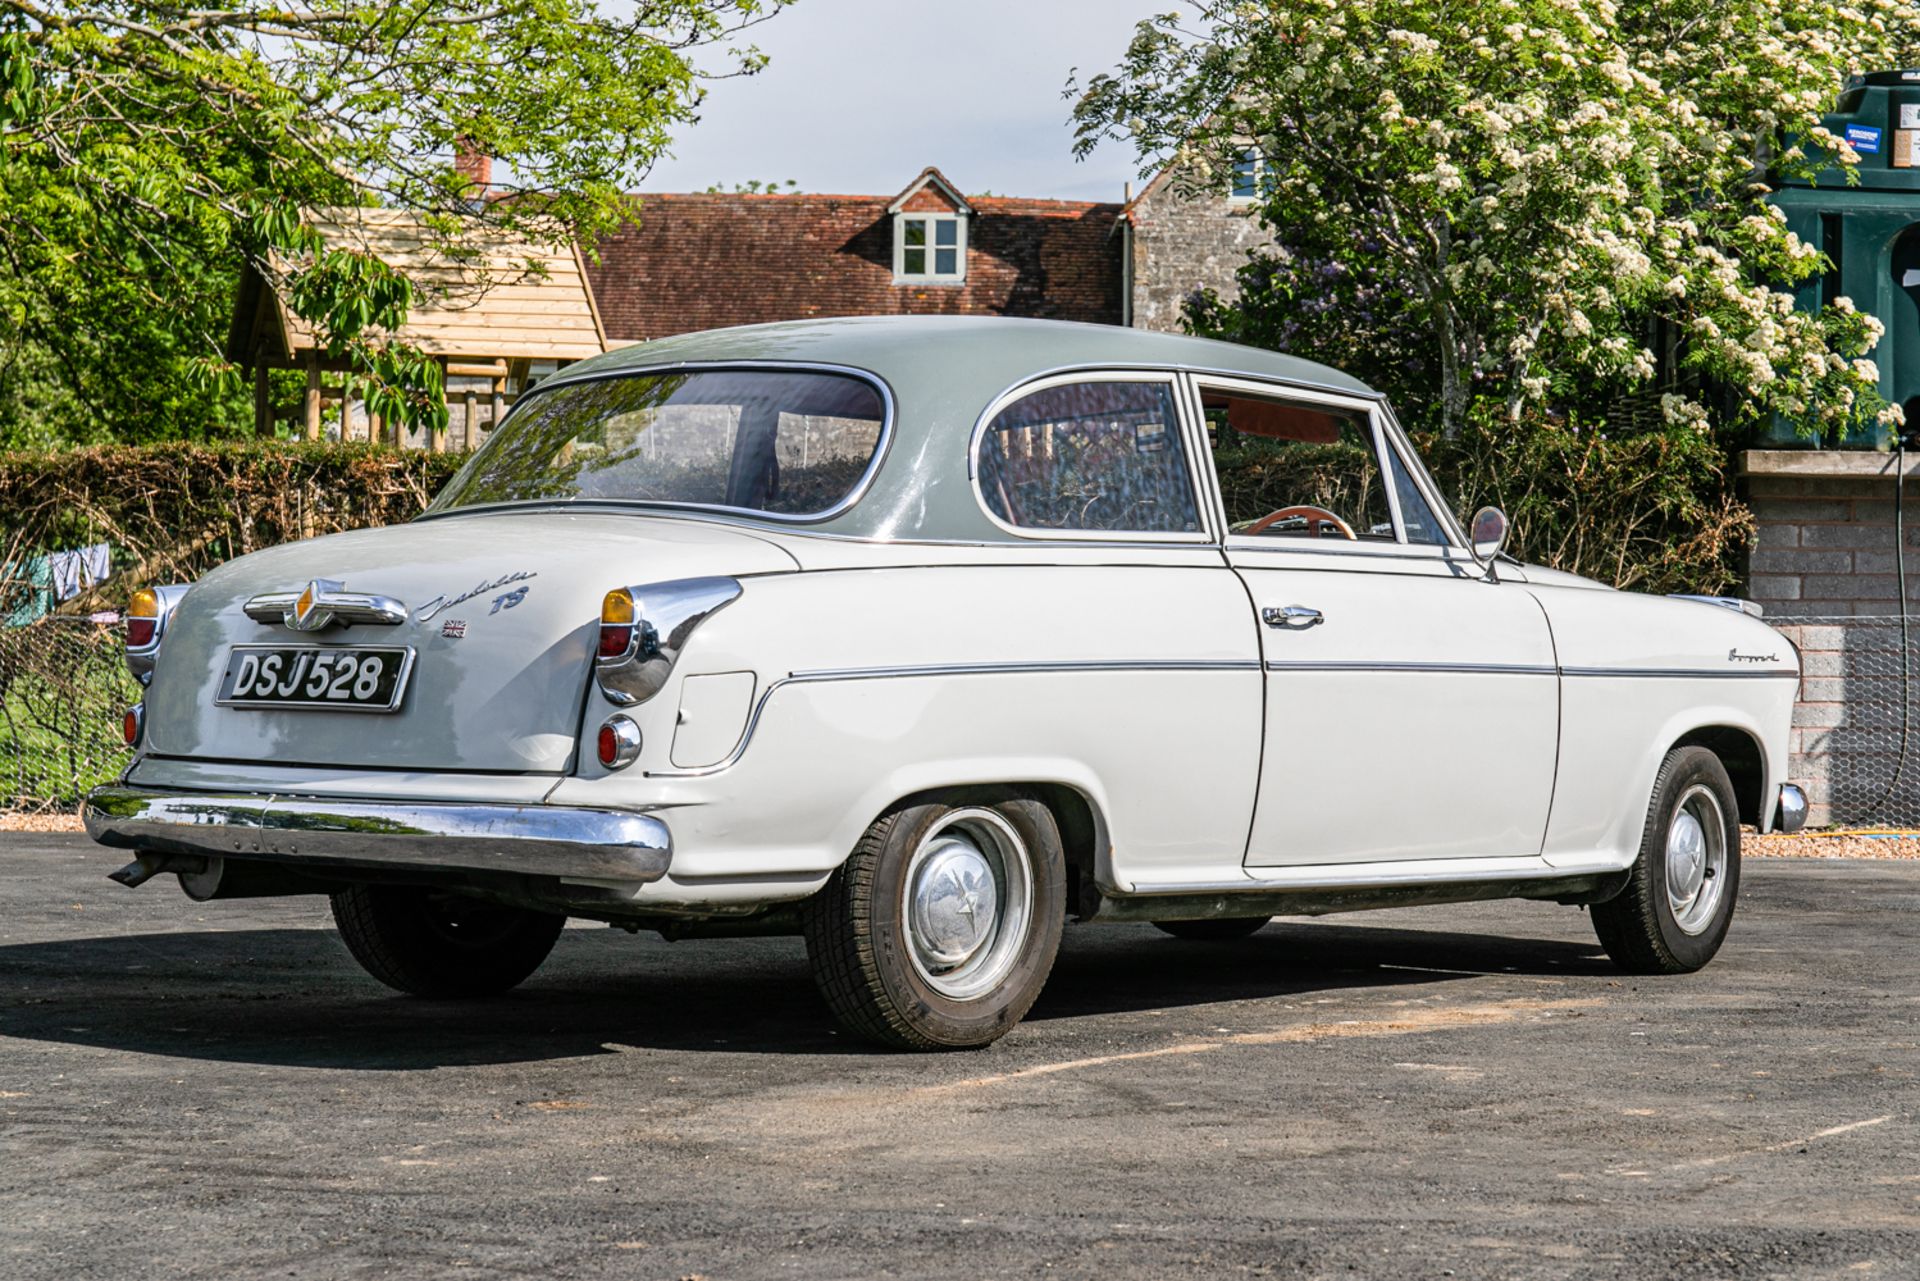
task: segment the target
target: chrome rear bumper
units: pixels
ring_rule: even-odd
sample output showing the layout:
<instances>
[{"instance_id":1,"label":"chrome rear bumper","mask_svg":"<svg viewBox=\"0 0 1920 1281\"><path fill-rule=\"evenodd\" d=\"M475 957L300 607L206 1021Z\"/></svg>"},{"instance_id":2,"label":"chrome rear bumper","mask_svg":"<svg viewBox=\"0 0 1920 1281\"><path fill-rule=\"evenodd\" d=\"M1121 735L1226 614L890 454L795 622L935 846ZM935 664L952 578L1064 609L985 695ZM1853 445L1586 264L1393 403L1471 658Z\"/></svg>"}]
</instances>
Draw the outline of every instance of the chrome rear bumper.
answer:
<instances>
[{"instance_id":1,"label":"chrome rear bumper","mask_svg":"<svg viewBox=\"0 0 1920 1281\"><path fill-rule=\"evenodd\" d=\"M99 788L89 796L82 815L92 839L115 849L261 860L297 865L502 873L644 883L663 877L671 860L671 836L665 824L653 816L620 811L523 805L344 800L162 791L117 786Z\"/></svg>"},{"instance_id":2,"label":"chrome rear bumper","mask_svg":"<svg viewBox=\"0 0 1920 1281\"><path fill-rule=\"evenodd\" d=\"M1802 789L1794 784L1782 784L1774 831L1789 834L1803 830L1808 818L1809 803Z\"/></svg>"}]
</instances>

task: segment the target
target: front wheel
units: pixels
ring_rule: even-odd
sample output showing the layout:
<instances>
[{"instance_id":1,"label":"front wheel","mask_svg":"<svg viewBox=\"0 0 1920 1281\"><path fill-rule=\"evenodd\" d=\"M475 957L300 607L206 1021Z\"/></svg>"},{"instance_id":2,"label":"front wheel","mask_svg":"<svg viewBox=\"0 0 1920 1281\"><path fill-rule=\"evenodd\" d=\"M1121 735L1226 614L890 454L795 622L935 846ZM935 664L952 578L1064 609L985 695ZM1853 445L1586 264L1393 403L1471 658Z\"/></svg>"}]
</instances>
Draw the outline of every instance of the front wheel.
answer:
<instances>
[{"instance_id":1,"label":"front wheel","mask_svg":"<svg viewBox=\"0 0 1920 1281\"><path fill-rule=\"evenodd\" d=\"M418 886L357 883L331 895L331 904L336 924L352 955L374 978L399 991L430 998L468 998L492 995L511 989L531 975L549 955L566 921L564 916L505 906Z\"/></svg>"},{"instance_id":2,"label":"front wheel","mask_svg":"<svg viewBox=\"0 0 1920 1281\"><path fill-rule=\"evenodd\" d=\"M831 1009L846 1028L870 1040L907 1049L973 1048L990 1044L1015 1026L1037 998L1055 959L1065 918L1065 857L1054 815L1041 801L1026 793L969 787L904 804L875 821L831 880L804 908L803 928L816 982Z\"/></svg>"},{"instance_id":3,"label":"front wheel","mask_svg":"<svg viewBox=\"0 0 1920 1281\"><path fill-rule=\"evenodd\" d=\"M1740 873L1740 834L1736 796L1719 757L1703 747L1689 746L1670 751L1657 775L1640 850L1626 886L1619 895L1590 909L1595 930L1609 957L1622 969L1634 974L1673 974L1697 971L1715 956L1727 933L1737 897Z\"/></svg>"}]
</instances>

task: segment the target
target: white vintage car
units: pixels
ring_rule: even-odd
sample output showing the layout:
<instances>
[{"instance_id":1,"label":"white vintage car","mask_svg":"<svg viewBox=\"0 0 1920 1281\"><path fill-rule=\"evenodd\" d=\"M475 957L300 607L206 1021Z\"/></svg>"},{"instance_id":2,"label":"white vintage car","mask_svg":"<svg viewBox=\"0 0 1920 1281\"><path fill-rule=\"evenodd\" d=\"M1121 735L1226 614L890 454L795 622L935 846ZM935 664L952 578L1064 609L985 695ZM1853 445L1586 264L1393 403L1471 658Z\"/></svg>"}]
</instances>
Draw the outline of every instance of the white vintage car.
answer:
<instances>
[{"instance_id":1,"label":"white vintage car","mask_svg":"<svg viewBox=\"0 0 1920 1281\"><path fill-rule=\"evenodd\" d=\"M541 964L569 915L679 936L803 932L826 1002L857 1033L907 1048L980 1046L1011 1029L1041 992L1066 922L1151 921L1179 939L1231 940L1280 915L1518 896L1587 906L1606 952L1632 973L1693 971L1721 946L1737 897L1741 824L1794 830L1806 800L1784 777L1798 655L1739 603L1642 597L1501 557L1505 517L1485 509L1463 531L1380 397L1348 376L1286 356L1178 336L1038 321L912 318L793 322L656 340L574 366L530 392L419 520L252 553L192 584L141 593L128 624L129 660L148 688L126 720L133 762L85 811L94 839L138 856L114 876L129 885L172 872L195 899L326 892L350 950L382 982L425 997L473 997L510 989ZM1214 450L1237 449L1275 510L1223 501Z\"/></svg>"}]
</instances>

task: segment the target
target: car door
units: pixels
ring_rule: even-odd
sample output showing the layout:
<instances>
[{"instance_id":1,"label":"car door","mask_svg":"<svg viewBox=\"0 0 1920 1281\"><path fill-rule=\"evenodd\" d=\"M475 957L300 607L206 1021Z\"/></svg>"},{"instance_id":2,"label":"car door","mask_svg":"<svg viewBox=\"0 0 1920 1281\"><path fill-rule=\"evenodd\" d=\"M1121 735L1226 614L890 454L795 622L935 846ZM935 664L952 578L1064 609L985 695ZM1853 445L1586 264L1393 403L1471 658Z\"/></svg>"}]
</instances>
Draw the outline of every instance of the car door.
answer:
<instances>
[{"instance_id":1,"label":"car door","mask_svg":"<svg viewBox=\"0 0 1920 1281\"><path fill-rule=\"evenodd\" d=\"M1390 416L1378 402L1223 378L1195 377L1192 390L1224 462L1225 556L1247 587L1261 637L1266 700L1261 773L1245 862L1252 869L1442 859L1533 857L1541 851L1554 785L1558 739L1558 676L1549 624L1534 598L1514 583L1487 582Z\"/></svg>"},{"instance_id":2,"label":"car door","mask_svg":"<svg viewBox=\"0 0 1920 1281\"><path fill-rule=\"evenodd\" d=\"M966 714L991 734L991 750L1008 759L1048 741L1051 756L1081 760L1096 783L1111 839L1103 875L1125 887L1231 876L1241 861L1257 787L1263 677L1256 626L1248 614L1243 585L1222 558L1202 437L1186 408L1184 381L1169 371L1085 369L1037 378L1002 395L981 417L970 458L976 497L988 518L1015 541L993 547L991 570L950 573L952 587L917 610L901 605L918 632L964 644L963 657L1028 669L1002 683L1003 705L978 680L967 683Z\"/></svg>"}]
</instances>

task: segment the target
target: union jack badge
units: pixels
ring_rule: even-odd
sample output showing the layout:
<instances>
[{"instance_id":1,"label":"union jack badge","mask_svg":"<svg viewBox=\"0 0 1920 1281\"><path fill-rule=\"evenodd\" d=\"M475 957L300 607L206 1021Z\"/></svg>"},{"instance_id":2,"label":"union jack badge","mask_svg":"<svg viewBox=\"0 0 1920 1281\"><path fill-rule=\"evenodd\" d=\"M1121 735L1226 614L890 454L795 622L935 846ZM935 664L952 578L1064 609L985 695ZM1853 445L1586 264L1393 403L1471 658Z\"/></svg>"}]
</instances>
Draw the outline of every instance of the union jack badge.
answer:
<instances>
[{"instance_id":1,"label":"union jack badge","mask_svg":"<svg viewBox=\"0 0 1920 1281\"><path fill-rule=\"evenodd\" d=\"M450 619L444 622L440 632L441 637L449 639L459 639L464 637L467 625L466 620Z\"/></svg>"}]
</instances>

